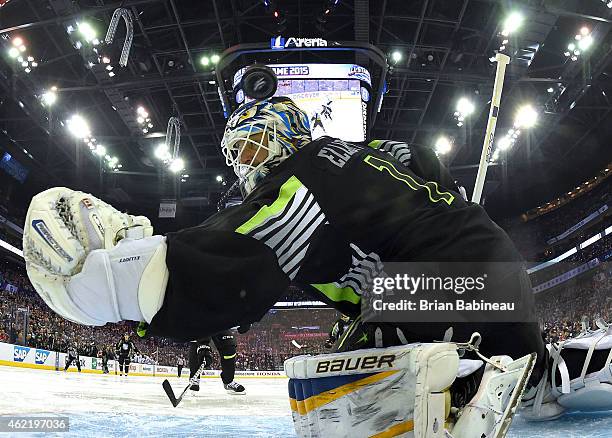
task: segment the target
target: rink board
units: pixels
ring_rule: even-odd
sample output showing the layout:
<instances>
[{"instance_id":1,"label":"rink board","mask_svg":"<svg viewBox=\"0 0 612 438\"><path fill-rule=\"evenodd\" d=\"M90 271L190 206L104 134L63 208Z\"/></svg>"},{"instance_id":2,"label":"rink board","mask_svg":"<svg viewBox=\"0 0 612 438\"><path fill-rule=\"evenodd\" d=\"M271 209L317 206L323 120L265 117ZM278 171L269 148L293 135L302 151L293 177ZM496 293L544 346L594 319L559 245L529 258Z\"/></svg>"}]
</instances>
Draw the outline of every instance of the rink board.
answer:
<instances>
[{"instance_id":1,"label":"rink board","mask_svg":"<svg viewBox=\"0 0 612 438\"><path fill-rule=\"evenodd\" d=\"M13 367L46 370L55 370L64 368L66 361L66 353L27 347L4 343L0 343L0 365ZM177 377L178 373L177 367L131 363L129 367L130 376L173 377ZM236 371L236 375L242 378L286 378L284 372L280 371L263 370L261 371ZM102 359L80 356L81 367L82 373L102 374ZM205 370L201 377L208 378L219 378L221 370ZM118 369L116 360L110 360L108 364L109 372L114 375ZM189 367L184 367L181 374L182 378L189 378ZM71 372L78 372L77 368L74 364L67 370Z\"/></svg>"}]
</instances>

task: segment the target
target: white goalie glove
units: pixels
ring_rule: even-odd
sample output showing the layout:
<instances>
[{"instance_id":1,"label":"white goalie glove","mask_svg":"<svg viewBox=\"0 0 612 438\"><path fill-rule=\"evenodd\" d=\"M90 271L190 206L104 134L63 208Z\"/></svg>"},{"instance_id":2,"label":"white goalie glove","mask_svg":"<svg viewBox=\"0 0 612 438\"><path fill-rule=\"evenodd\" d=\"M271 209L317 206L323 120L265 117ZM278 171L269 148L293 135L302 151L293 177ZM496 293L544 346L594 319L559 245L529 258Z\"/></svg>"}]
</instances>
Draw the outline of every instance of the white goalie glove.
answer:
<instances>
[{"instance_id":1,"label":"white goalie glove","mask_svg":"<svg viewBox=\"0 0 612 438\"><path fill-rule=\"evenodd\" d=\"M25 221L23 241L23 251L28 275L35 289L52 310L69 320L88 325L99 325L140 316L143 312L138 312L138 285L143 271L156 254L155 260L165 262L165 239L160 236L152 236L153 230L149 220L142 216L132 216L121 212L92 195L62 187L56 187L40 193L32 199ZM128 259L135 251L139 254L131 258L129 266L117 268L114 261ZM137 288L134 299L128 298L135 284ZM121 285L126 294L119 293L116 283ZM115 282L117 274L122 276L122 283ZM164 288L168 270L160 270L164 275Z\"/></svg>"}]
</instances>

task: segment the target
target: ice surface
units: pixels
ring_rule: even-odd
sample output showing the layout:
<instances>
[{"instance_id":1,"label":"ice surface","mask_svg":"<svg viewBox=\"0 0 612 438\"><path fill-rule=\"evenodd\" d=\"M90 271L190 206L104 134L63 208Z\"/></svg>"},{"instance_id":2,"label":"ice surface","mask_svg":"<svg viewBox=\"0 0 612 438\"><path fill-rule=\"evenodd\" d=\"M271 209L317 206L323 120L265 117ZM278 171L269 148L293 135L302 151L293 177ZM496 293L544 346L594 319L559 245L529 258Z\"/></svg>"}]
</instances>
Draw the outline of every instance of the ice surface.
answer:
<instances>
[{"instance_id":1,"label":"ice surface","mask_svg":"<svg viewBox=\"0 0 612 438\"><path fill-rule=\"evenodd\" d=\"M239 381L247 388L247 396L235 396L226 394L218 377L202 379L201 390L195 395L187 395L177 409L172 407L161 387L162 378L133 376L125 378L113 375L67 373L0 366L0 415L61 415L70 417L70 433L55 434L60 437L104 436L171 437L290 437L294 434L286 392L287 381L282 379L245 378ZM584 437L595 438L612 437L612 414L575 414L566 416L556 421L535 424L516 419L508 436L512 438L531 438ZM186 384L186 379L174 378L170 381L178 394ZM16 437L39 436L44 435L19 433Z\"/></svg>"}]
</instances>

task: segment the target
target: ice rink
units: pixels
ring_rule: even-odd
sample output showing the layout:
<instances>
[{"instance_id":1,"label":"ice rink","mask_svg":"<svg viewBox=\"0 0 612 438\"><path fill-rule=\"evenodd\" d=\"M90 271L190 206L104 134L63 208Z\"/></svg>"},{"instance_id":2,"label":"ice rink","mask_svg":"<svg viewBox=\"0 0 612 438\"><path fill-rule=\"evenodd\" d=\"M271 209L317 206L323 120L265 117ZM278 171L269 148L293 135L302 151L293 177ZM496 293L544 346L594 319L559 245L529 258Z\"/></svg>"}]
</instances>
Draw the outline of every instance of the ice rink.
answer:
<instances>
[{"instance_id":1,"label":"ice rink","mask_svg":"<svg viewBox=\"0 0 612 438\"><path fill-rule=\"evenodd\" d=\"M0 366L0 415L48 415L69 417L71 432L45 435L63 437L99 436L104 437L124 436L151 437L165 436L182 437L295 437L286 392L287 379L278 378L245 378L239 381L247 388L247 395L237 396L226 394L218 378L203 378L200 392L195 395L187 395L176 409L172 407L161 387L162 378L133 376L127 378L111 375L67 373ZM612 414L573 414L556 421L529 425L517 417L508 436L513 438L576 437L612 437ZM186 386L186 379L172 378L176 394ZM20 433L13 436L22 437L44 435Z\"/></svg>"}]
</instances>

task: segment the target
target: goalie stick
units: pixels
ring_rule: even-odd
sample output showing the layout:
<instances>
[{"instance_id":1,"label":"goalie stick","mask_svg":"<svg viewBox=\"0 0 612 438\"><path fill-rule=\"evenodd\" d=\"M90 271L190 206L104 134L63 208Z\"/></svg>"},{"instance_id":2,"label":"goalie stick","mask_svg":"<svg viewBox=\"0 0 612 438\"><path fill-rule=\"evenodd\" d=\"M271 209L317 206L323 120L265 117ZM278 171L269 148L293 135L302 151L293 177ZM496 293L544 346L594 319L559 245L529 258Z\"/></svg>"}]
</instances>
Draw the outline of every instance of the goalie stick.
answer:
<instances>
[{"instance_id":1,"label":"goalie stick","mask_svg":"<svg viewBox=\"0 0 612 438\"><path fill-rule=\"evenodd\" d=\"M199 378L207 364L205 359L196 372L193 377L191 377L187 386L182 392L178 398L175 395L170 382L166 379L163 381L162 386L165 392L173 406L173 407L177 407L180 402L187 391L193 384L197 383L197 379Z\"/></svg>"}]
</instances>

